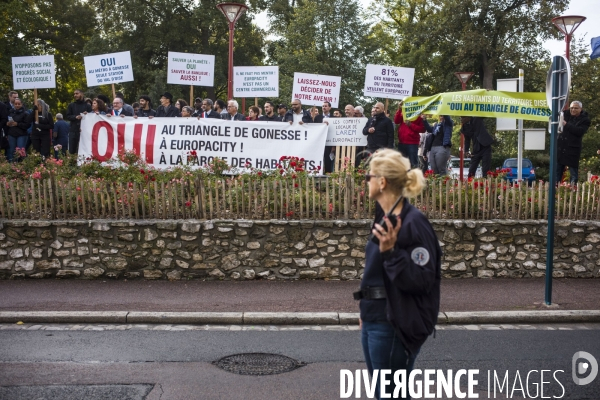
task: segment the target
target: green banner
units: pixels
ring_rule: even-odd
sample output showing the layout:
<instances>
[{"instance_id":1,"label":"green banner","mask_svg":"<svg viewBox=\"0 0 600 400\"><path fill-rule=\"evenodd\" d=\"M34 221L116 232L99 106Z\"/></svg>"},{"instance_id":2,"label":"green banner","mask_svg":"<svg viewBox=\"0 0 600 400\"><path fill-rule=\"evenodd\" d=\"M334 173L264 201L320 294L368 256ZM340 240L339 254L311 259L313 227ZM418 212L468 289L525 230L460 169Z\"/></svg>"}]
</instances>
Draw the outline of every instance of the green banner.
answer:
<instances>
[{"instance_id":1,"label":"green banner","mask_svg":"<svg viewBox=\"0 0 600 400\"><path fill-rule=\"evenodd\" d=\"M414 120L421 114L486 117L497 118L511 118L547 122L552 113L547 104L545 93L527 93L491 91L482 89L466 91L442 93L428 97L407 97L403 104L403 114L406 120Z\"/></svg>"}]
</instances>

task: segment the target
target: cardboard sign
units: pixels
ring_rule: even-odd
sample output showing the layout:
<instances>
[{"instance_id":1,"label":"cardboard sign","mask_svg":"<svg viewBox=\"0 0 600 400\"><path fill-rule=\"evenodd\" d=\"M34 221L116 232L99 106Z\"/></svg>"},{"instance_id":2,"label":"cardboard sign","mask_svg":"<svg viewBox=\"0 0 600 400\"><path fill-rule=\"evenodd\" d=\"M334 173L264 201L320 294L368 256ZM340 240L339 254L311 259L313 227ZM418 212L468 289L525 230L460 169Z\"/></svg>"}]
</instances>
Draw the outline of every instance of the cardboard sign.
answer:
<instances>
[{"instance_id":1,"label":"cardboard sign","mask_svg":"<svg viewBox=\"0 0 600 400\"><path fill-rule=\"evenodd\" d=\"M279 96L279 73L278 66L268 66L264 67L234 67L233 94L234 97L245 98L258 97L275 98Z\"/></svg>"},{"instance_id":2,"label":"cardboard sign","mask_svg":"<svg viewBox=\"0 0 600 400\"><path fill-rule=\"evenodd\" d=\"M214 78L215 56L211 55L171 52L168 52L168 71L167 84L175 84L214 87Z\"/></svg>"},{"instance_id":3,"label":"cardboard sign","mask_svg":"<svg viewBox=\"0 0 600 400\"><path fill-rule=\"evenodd\" d=\"M133 81L134 79L130 51L114 53L84 57L84 62L87 81L87 85L91 87L95 86Z\"/></svg>"},{"instance_id":4,"label":"cardboard sign","mask_svg":"<svg viewBox=\"0 0 600 400\"><path fill-rule=\"evenodd\" d=\"M308 74L295 72L293 86L292 101L297 98L305 105L321 106L325 101L330 102L333 108L338 108L339 96L341 84L341 77L322 75Z\"/></svg>"},{"instance_id":5,"label":"cardboard sign","mask_svg":"<svg viewBox=\"0 0 600 400\"><path fill-rule=\"evenodd\" d=\"M29 89L33 89L56 88L54 55L47 55L45 56L36 56L12 57L13 83L14 90Z\"/></svg>"},{"instance_id":6,"label":"cardboard sign","mask_svg":"<svg viewBox=\"0 0 600 400\"><path fill-rule=\"evenodd\" d=\"M369 97L396 99L403 99L412 95L413 84L414 80L414 68L408 68L368 64L366 69L364 93L364 96Z\"/></svg>"}]
</instances>

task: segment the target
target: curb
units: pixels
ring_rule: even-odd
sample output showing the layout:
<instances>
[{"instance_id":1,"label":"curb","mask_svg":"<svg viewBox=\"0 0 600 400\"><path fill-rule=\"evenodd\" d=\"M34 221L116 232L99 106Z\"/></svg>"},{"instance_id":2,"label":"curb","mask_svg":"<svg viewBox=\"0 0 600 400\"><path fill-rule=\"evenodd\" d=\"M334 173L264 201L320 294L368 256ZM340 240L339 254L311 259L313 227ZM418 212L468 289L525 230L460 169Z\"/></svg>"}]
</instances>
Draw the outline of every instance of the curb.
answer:
<instances>
[{"instance_id":1,"label":"curb","mask_svg":"<svg viewBox=\"0 0 600 400\"><path fill-rule=\"evenodd\" d=\"M200 324L233 325L358 325L359 313L316 312L162 312L114 311L4 311L0 315L0 323L15 323L20 321L26 323L89 323L136 324L144 323L159 324ZM542 310L538 311L501 311L479 312L441 312L438 317L438 325L471 324L510 324L514 323L525 324L548 323L595 323L600 322L600 310L561 310L551 311Z\"/></svg>"}]
</instances>

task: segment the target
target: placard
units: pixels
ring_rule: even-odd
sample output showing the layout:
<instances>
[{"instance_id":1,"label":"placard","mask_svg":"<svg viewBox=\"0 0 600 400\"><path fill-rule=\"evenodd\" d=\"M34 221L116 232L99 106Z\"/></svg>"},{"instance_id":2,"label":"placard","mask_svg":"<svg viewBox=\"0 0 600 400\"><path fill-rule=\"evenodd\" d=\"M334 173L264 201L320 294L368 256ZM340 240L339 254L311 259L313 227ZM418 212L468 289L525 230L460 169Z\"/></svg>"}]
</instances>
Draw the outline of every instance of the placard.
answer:
<instances>
[{"instance_id":1,"label":"placard","mask_svg":"<svg viewBox=\"0 0 600 400\"><path fill-rule=\"evenodd\" d=\"M56 88L54 55L46 55L44 56L34 56L12 57L13 83L14 90L31 89L35 89Z\"/></svg>"},{"instance_id":2,"label":"placard","mask_svg":"<svg viewBox=\"0 0 600 400\"><path fill-rule=\"evenodd\" d=\"M111 53L84 57L84 62L87 81L87 85L90 87L102 85L129 82L134 80L130 51Z\"/></svg>"},{"instance_id":3,"label":"placard","mask_svg":"<svg viewBox=\"0 0 600 400\"><path fill-rule=\"evenodd\" d=\"M328 128L326 146L367 146L367 136L363 134L363 129L369 119L362 117L364 118L327 118Z\"/></svg>"},{"instance_id":4,"label":"placard","mask_svg":"<svg viewBox=\"0 0 600 400\"><path fill-rule=\"evenodd\" d=\"M258 97L275 98L279 96L279 71L278 66L265 66L261 67L234 67L233 96L237 98L247 98Z\"/></svg>"},{"instance_id":5,"label":"placard","mask_svg":"<svg viewBox=\"0 0 600 400\"><path fill-rule=\"evenodd\" d=\"M79 151L80 161L90 157L102 161L117 157L119 149L130 150L142 156L147 163L158 169L165 169L188 164L191 151L197 159L197 164L190 164L191 167L200 167L209 163L217 156L239 171L243 171L250 167L266 170L276 169L281 156L295 156L305 159L307 171L322 165L327 131L327 124L291 124L283 122L263 121L231 121L208 118L137 118L129 117L117 118L89 113L82 118Z\"/></svg>"},{"instance_id":6,"label":"placard","mask_svg":"<svg viewBox=\"0 0 600 400\"><path fill-rule=\"evenodd\" d=\"M409 68L368 64L366 70L364 92L364 96L370 97L394 99L403 99L412 95L414 76L414 68Z\"/></svg>"},{"instance_id":7,"label":"placard","mask_svg":"<svg viewBox=\"0 0 600 400\"><path fill-rule=\"evenodd\" d=\"M214 87L214 78L215 56L211 55L172 52L168 52L168 71L167 84L174 84Z\"/></svg>"},{"instance_id":8,"label":"placard","mask_svg":"<svg viewBox=\"0 0 600 400\"><path fill-rule=\"evenodd\" d=\"M305 105L321 106L326 101L330 103L333 108L338 108L341 81L341 77L334 76L310 74L295 72L293 86L292 101L298 99Z\"/></svg>"},{"instance_id":9,"label":"placard","mask_svg":"<svg viewBox=\"0 0 600 400\"><path fill-rule=\"evenodd\" d=\"M497 79L497 90L507 92L518 92L518 78L509 78L507 79ZM496 131L517 131L517 120L513 118L496 118Z\"/></svg>"}]
</instances>

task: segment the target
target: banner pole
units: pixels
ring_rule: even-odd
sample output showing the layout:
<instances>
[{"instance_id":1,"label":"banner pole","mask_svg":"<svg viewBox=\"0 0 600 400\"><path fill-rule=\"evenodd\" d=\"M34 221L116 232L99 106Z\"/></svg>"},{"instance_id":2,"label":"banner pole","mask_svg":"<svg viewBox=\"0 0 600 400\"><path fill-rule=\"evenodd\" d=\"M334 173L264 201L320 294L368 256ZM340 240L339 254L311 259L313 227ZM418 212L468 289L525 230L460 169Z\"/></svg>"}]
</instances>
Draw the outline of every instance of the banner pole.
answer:
<instances>
[{"instance_id":1,"label":"banner pole","mask_svg":"<svg viewBox=\"0 0 600 400\"><path fill-rule=\"evenodd\" d=\"M385 109L384 112L387 112L389 108L389 99L386 99L385 105Z\"/></svg>"},{"instance_id":2,"label":"banner pole","mask_svg":"<svg viewBox=\"0 0 600 400\"><path fill-rule=\"evenodd\" d=\"M37 102L38 98L37 88L35 88L34 91L34 105L37 106ZM39 115L38 110L36 110L34 116L35 114L35 121L36 123L39 122Z\"/></svg>"},{"instance_id":3,"label":"banner pole","mask_svg":"<svg viewBox=\"0 0 600 400\"><path fill-rule=\"evenodd\" d=\"M193 85L190 85L190 100L189 105L193 107L194 101L193 95L194 97L193 90Z\"/></svg>"},{"instance_id":4,"label":"banner pole","mask_svg":"<svg viewBox=\"0 0 600 400\"><path fill-rule=\"evenodd\" d=\"M246 98L242 98L242 110L241 114L245 115L246 109ZM239 110L238 111L239 113Z\"/></svg>"},{"instance_id":5,"label":"banner pole","mask_svg":"<svg viewBox=\"0 0 600 400\"><path fill-rule=\"evenodd\" d=\"M116 98L116 94L115 87L114 83L110 86L112 86L112 89L113 99Z\"/></svg>"},{"instance_id":6,"label":"banner pole","mask_svg":"<svg viewBox=\"0 0 600 400\"><path fill-rule=\"evenodd\" d=\"M258 97L255 97L255 102L254 104L257 108L258 106Z\"/></svg>"}]
</instances>

